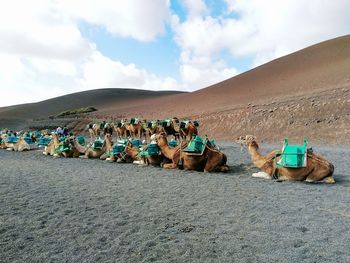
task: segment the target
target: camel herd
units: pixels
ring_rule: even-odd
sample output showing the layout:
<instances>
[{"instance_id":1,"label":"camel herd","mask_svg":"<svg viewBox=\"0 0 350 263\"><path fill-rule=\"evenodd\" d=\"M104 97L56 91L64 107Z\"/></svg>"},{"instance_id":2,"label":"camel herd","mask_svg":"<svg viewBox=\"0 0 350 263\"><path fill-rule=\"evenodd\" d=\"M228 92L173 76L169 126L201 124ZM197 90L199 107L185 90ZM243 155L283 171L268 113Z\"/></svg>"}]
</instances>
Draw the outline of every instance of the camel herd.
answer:
<instances>
[{"instance_id":1,"label":"camel herd","mask_svg":"<svg viewBox=\"0 0 350 263\"><path fill-rule=\"evenodd\" d=\"M90 135L90 143L83 143L72 134L63 138L56 133L42 135L41 139L49 141L42 154L58 157L98 158L109 162L128 163L143 165L161 166L165 169L179 169L209 172L229 172L226 155L210 140L198 136L198 122L188 120L184 121L174 118L168 120L147 122L146 120L133 119L129 120L124 119L116 123L89 124L87 128ZM251 135L238 137L235 142L246 146L251 157L253 164L261 171L253 174L253 177L269 179L315 182L334 183L333 173L334 169L333 164L324 158L316 154L310 149L305 150L305 167L285 167L278 165L283 154L281 149L264 156L259 153L259 148L256 138ZM0 148L9 150L20 151L33 149L30 139L34 142L38 138L32 134L29 140L29 135L11 136L7 130L2 130L0 140ZM167 141L170 136L175 138L171 141Z\"/></svg>"}]
</instances>

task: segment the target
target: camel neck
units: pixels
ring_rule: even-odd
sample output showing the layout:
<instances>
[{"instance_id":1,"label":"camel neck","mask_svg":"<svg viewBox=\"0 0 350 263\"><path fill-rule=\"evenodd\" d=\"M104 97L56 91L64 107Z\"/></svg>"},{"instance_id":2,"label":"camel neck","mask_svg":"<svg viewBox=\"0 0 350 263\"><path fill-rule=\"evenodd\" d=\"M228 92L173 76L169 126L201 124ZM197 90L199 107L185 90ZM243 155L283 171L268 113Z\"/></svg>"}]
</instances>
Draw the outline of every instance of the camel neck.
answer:
<instances>
[{"instance_id":1,"label":"camel neck","mask_svg":"<svg viewBox=\"0 0 350 263\"><path fill-rule=\"evenodd\" d=\"M248 148L248 150L251 156L252 161L257 168L261 168L265 163L266 162L266 158L262 155L260 153L257 146L249 145Z\"/></svg>"},{"instance_id":2,"label":"camel neck","mask_svg":"<svg viewBox=\"0 0 350 263\"><path fill-rule=\"evenodd\" d=\"M159 147L166 158L171 159L172 159L174 151L174 148L170 148L167 143L167 141L164 141L166 142L159 145L158 143L158 145Z\"/></svg>"}]
</instances>

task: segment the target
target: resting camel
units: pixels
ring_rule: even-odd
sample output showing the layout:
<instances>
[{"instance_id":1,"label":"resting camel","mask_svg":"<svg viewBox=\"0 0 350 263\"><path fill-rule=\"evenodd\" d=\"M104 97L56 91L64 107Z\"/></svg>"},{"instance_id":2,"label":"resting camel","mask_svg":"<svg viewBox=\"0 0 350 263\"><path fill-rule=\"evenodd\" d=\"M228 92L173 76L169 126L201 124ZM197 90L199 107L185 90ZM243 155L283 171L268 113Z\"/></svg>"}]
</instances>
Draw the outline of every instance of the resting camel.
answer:
<instances>
[{"instance_id":1,"label":"resting camel","mask_svg":"<svg viewBox=\"0 0 350 263\"><path fill-rule=\"evenodd\" d=\"M140 153L139 149L135 147L130 144L128 144L125 150L125 155L132 159L133 163L143 165L161 166L165 163L169 163L170 161L169 159L165 158L163 154L161 152L157 155L153 155L141 156ZM147 148L144 149L147 150Z\"/></svg>"},{"instance_id":2,"label":"resting camel","mask_svg":"<svg viewBox=\"0 0 350 263\"><path fill-rule=\"evenodd\" d=\"M83 154L84 155L78 156L81 158L95 158L106 159L108 156L108 154L111 150L112 152L112 145L113 145L112 141L112 137L110 134L106 134L104 138L104 142L101 149L95 149L87 147L81 145L75 140L73 141L74 145L74 146L79 152Z\"/></svg>"},{"instance_id":3,"label":"resting camel","mask_svg":"<svg viewBox=\"0 0 350 263\"><path fill-rule=\"evenodd\" d=\"M211 145L208 140L202 155L194 154L196 155L185 152L180 150L188 145L184 140L181 144L181 148L179 146L172 148L168 146L167 137L165 133L161 133L155 136L156 141L161 151L164 156L172 161L172 163L163 165L163 168L170 169L174 169L180 166L186 170L192 170L208 172L227 172L229 169L227 165L226 166L227 159L226 155L219 151Z\"/></svg>"},{"instance_id":4,"label":"resting camel","mask_svg":"<svg viewBox=\"0 0 350 263\"><path fill-rule=\"evenodd\" d=\"M16 143L10 143L6 142L6 139L1 141L1 148L11 151L17 151L22 152L20 151L30 150L30 145L26 142L22 136L21 136Z\"/></svg>"},{"instance_id":5,"label":"resting camel","mask_svg":"<svg viewBox=\"0 0 350 263\"><path fill-rule=\"evenodd\" d=\"M76 138L73 136L71 136L66 139L67 140L66 143L68 143L70 146L70 150L62 152L54 156L62 156L66 158L70 158L72 157L76 158L80 156L80 152L78 151L74 145L74 142Z\"/></svg>"},{"instance_id":6,"label":"resting camel","mask_svg":"<svg viewBox=\"0 0 350 263\"><path fill-rule=\"evenodd\" d=\"M45 147L43 154L45 155L58 156L58 155L55 150L59 147L60 141L59 143L59 138L57 133L52 133L51 138L51 139L50 143L46 146Z\"/></svg>"},{"instance_id":7,"label":"resting camel","mask_svg":"<svg viewBox=\"0 0 350 263\"><path fill-rule=\"evenodd\" d=\"M246 144L252 160L253 164L263 172L253 174L253 177L257 177L261 178L270 179L275 178L282 181L290 180L293 181L321 182L330 183L336 183L333 177L334 165L328 161L324 158L320 156L315 154L311 151L307 149L307 166L300 168L293 168L281 167L276 165L276 161L280 160L281 156L277 156L275 155L282 152L280 150L276 150L263 157L259 152L259 147L255 137L251 135L247 135L246 137L241 136L235 141L241 144Z\"/></svg>"},{"instance_id":8,"label":"resting camel","mask_svg":"<svg viewBox=\"0 0 350 263\"><path fill-rule=\"evenodd\" d=\"M139 149L131 145L131 143L128 143L125 148L124 152L117 157L118 158L117 161L119 163L123 162L126 163L132 163L135 161L140 161L141 159L139 155Z\"/></svg>"}]
</instances>

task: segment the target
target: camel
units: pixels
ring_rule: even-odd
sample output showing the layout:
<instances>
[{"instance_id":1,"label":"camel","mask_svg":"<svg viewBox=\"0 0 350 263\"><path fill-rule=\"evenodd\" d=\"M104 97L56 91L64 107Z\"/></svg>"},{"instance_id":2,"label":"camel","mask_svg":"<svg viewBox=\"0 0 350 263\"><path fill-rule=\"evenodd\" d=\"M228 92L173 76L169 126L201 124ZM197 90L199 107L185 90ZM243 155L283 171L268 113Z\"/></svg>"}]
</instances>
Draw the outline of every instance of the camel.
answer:
<instances>
[{"instance_id":1,"label":"camel","mask_svg":"<svg viewBox=\"0 0 350 263\"><path fill-rule=\"evenodd\" d=\"M127 127L130 132L130 133L132 137L141 139L142 136L147 136L145 135L144 122L134 118L128 123Z\"/></svg>"},{"instance_id":2,"label":"camel","mask_svg":"<svg viewBox=\"0 0 350 263\"><path fill-rule=\"evenodd\" d=\"M112 145L113 145L112 141L112 137L111 135L107 133L104 138L105 138L101 149L95 149L87 147L81 145L75 140L73 141L74 145L74 146L79 152L83 154L84 155L78 156L81 158L99 158L104 160L105 159L108 157L108 154L111 150L112 152Z\"/></svg>"},{"instance_id":3,"label":"camel","mask_svg":"<svg viewBox=\"0 0 350 263\"><path fill-rule=\"evenodd\" d=\"M127 119L123 119L115 125L116 124L112 124L114 128L117 138L121 139L124 138L130 137L130 133L128 129L127 129L125 125L127 121L125 120Z\"/></svg>"},{"instance_id":4,"label":"camel","mask_svg":"<svg viewBox=\"0 0 350 263\"><path fill-rule=\"evenodd\" d=\"M69 150L61 152L58 153L58 152L55 153L54 156L61 156L67 158L75 157L73 158L75 158L80 156L80 152L78 151L74 145L74 141L77 139L73 136L71 136L67 138L65 142L61 142L58 146L59 147L63 144L71 146L69 148ZM57 151L57 147L56 150Z\"/></svg>"},{"instance_id":5,"label":"camel","mask_svg":"<svg viewBox=\"0 0 350 263\"><path fill-rule=\"evenodd\" d=\"M190 141L193 135L198 135L197 122L188 121L187 127L185 127L186 123L184 122L180 122L180 127L179 129L181 138L187 140L187 137Z\"/></svg>"},{"instance_id":6,"label":"camel","mask_svg":"<svg viewBox=\"0 0 350 263\"><path fill-rule=\"evenodd\" d=\"M22 152L20 151L30 150L30 146L24 139L22 135L21 137L19 137L18 141L14 143L10 143L6 142L6 139L3 139L1 143L1 148L11 151L17 151Z\"/></svg>"},{"instance_id":7,"label":"camel","mask_svg":"<svg viewBox=\"0 0 350 263\"><path fill-rule=\"evenodd\" d=\"M131 143L128 143L125 148L124 152L119 156L118 157L117 162L120 163L122 162L127 163L132 163L135 161L141 161L141 157L139 155L140 152L138 148L131 145Z\"/></svg>"},{"instance_id":8,"label":"camel","mask_svg":"<svg viewBox=\"0 0 350 263\"><path fill-rule=\"evenodd\" d=\"M126 148L124 153L128 156L132 157L134 161L132 162L135 164L144 165L161 166L165 163L169 163L172 161L168 159L160 152L155 155L149 155L147 151L149 146L149 145L145 147L143 151L141 151L137 148L129 144ZM151 140L156 144L154 140L154 136L156 135L152 135ZM147 153L148 154L143 154L143 153Z\"/></svg>"},{"instance_id":9,"label":"camel","mask_svg":"<svg viewBox=\"0 0 350 263\"><path fill-rule=\"evenodd\" d=\"M298 168L292 168L277 166L276 162L280 160L281 150L276 150L263 157L259 152L259 146L256 140L256 136L248 135L244 137L242 136L235 141L241 145L245 144L248 148L248 152L250 153L253 164L263 172L253 174L253 177L256 177L268 179L276 179L280 181L300 181L313 182L336 183L333 177L334 165L324 158L314 153L308 149L307 152L307 160L306 167Z\"/></svg>"},{"instance_id":10,"label":"camel","mask_svg":"<svg viewBox=\"0 0 350 263\"><path fill-rule=\"evenodd\" d=\"M52 133L51 138L51 139L50 143L46 146L45 147L43 154L46 155L56 156L57 158L58 154L56 152L56 150L59 146L60 142L59 141L59 137L57 133Z\"/></svg>"},{"instance_id":11,"label":"camel","mask_svg":"<svg viewBox=\"0 0 350 263\"><path fill-rule=\"evenodd\" d=\"M153 134L155 134L160 133L163 129L163 128L159 126L159 120L155 121L151 121L146 123L145 132L146 132L146 136L149 136L150 139Z\"/></svg>"},{"instance_id":12,"label":"camel","mask_svg":"<svg viewBox=\"0 0 350 263\"><path fill-rule=\"evenodd\" d=\"M102 130L99 125L95 124L88 124L87 127L90 137L90 142L92 142L96 137L97 139L98 135L99 137Z\"/></svg>"},{"instance_id":13,"label":"camel","mask_svg":"<svg viewBox=\"0 0 350 263\"><path fill-rule=\"evenodd\" d=\"M173 117L170 121L170 125L169 126L165 125L166 121L163 121L162 124L162 128L160 132L162 132L166 133L167 136L172 135L175 137L175 140L179 140L180 138L180 131L179 120L177 117Z\"/></svg>"},{"instance_id":14,"label":"camel","mask_svg":"<svg viewBox=\"0 0 350 263\"><path fill-rule=\"evenodd\" d=\"M170 169L174 169L182 166L183 169L188 170L192 170L208 172L227 172L229 169L226 164L227 160L227 156L212 146L208 140L206 143L205 148L202 155L197 154L193 154L185 152L181 149L187 146L187 142L183 141L180 146L174 148L168 147L167 137L165 133L161 133L155 136L156 141L161 151L164 156L172 161L172 163L163 165L163 168Z\"/></svg>"}]
</instances>

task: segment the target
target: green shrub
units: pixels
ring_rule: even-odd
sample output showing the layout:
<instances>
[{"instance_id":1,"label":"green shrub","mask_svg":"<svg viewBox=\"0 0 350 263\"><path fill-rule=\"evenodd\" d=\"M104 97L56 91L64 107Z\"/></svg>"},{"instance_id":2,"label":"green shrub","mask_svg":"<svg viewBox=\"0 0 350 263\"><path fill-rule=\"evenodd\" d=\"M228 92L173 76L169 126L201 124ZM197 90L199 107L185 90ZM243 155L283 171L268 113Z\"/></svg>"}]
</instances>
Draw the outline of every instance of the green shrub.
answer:
<instances>
[{"instance_id":1,"label":"green shrub","mask_svg":"<svg viewBox=\"0 0 350 263\"><path fill-rule=\"evenodd\" d=\"M60 113L57 115L55 116L58 117L64 117L64 116L80 114L85 113L97 111L97 109L91 106L87 107L83 107L78 109L64 111Z\"/></svg>"}]
</instances>

